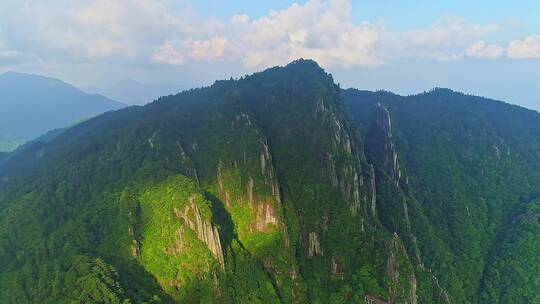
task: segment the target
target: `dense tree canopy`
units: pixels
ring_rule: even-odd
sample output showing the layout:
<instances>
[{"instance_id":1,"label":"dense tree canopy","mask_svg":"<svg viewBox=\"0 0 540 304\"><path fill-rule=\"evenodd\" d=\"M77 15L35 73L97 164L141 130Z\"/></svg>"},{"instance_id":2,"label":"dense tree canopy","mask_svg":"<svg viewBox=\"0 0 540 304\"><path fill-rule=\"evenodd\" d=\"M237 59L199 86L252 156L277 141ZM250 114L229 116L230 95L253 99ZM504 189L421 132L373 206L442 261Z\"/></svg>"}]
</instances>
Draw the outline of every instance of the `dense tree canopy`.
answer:
<instances>
[{"instance_id":1,"label":"dense tree canopy","mask_svg":"<svg viewBox=\"0 0 540 304\"><path fill-rule=\"evenodd\" d=\"M211 86L162 98L151 104L107 113L26 145L8 155L0 153L0 303L354 303L363 301L366 293L393 303L534 303L538 300L538 209L540 114L490 100L439 89L419 95L403 97L384 92L342 91L314 61L300 60L283 67L273 68L238 80L218 81Z\"/></svg>"}]
</instances>

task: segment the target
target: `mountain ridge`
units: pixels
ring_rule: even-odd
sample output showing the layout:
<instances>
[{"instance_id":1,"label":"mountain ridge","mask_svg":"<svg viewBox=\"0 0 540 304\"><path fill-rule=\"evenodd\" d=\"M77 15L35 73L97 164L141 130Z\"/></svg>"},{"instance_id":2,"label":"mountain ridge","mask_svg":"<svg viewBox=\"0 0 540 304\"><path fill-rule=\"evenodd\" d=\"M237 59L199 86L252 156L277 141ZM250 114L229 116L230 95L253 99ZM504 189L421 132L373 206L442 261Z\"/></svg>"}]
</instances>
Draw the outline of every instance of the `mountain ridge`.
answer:
<instances>
[{"instance_id":1,"label":"mountain ridge","mask_svg":"<svg viewBox=\"0 0 540 304\"><path fill-rule=\"evenodd\" d=\"M108 87L103 87L81 86L81 89L85 91L99 93L115 100L118 100L130 105L143 105L149 103L162 96L166 96L175 94L181 91L185 87L180 85L155 83L143 83L129 78L121 80L112 86Z\"/></svg>"},{"instance_id":2,"label":"mountain ridge","mask_svg":"<svg viewBox=\"0 0 540 304\"><path fill-rule=\"evenodd\" d=\"M497 289L502 283L499 272L519 281L529 279L529 272L512 272L508 259L514 252L505 244L527 240L527 231L536 231L534 197L520 209L520 198L534 193L539 177L535 168L537 140L531 140L540 130L540 116L521 111L506 111L467 101L468 96L440 95L443 99L457 102L432 102L424 96L403 97L396 95L342 90L315 61L297 60L286 66L272 68L240 79L217 81L211 86L160 98L149 105L106 113L65 130L51 141L30 146L0 168L0 280L0 285L10 292L0 295L1 302L63 302L72 299L89 302L106 300L110 302L345 303L364 301L366 295L397 303L518 303L537 299L534 282L526 286L527 295L516 295L516 289ZM512 230L504 222L515 214L524 214L519 227ZM487 258L494 244L503 248L502 254ZM536 241L525 247L529 253L535 251ZM493 273L484 275L484 268L491 268Z\"/></svg>"},{"instance_id":3,"label":"mountain ridge","mask_svg":"<svg viewBox=\"0 0 540 304\"><path fill-rule=\"evenodd\" d=\"M1 135L19 144L37 137L52 129L65 127L69 125L107 111L122 108L124 105L100 95L92 95L84 93L77 88L58 79L36 75L13 72L8 72L0 75L0 88L3 93L0 103L1 110L0 115L0 125ZM6 149L12 150L17 145L11 144Z\"/></svg>"}]
</instances>

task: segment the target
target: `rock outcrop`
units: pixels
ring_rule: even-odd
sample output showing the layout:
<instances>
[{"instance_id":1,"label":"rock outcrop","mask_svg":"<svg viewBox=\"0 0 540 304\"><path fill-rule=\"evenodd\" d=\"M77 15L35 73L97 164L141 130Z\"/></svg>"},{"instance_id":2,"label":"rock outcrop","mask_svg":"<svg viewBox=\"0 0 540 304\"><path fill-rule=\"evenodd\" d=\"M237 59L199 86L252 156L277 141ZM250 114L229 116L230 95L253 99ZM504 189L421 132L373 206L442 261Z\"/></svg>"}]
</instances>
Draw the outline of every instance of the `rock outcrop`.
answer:
<instances>
[{"instance_id":1,"label":"rock outcrop","mask_svg":"<svg viewBox=\"0 0 540 304\"><path fill-rule=\"evenodd\" d=\"M255 206L256 210L256 222L255 226L257 231L262 231L266 230L270 226L278 227L279 223L277 215L271 203L265 202L260 202Z\"/></svg>"},{"instance_id":2,"label":"rock outcrop","mask_svg":"<svg viewBox=\"0 0 540 304\"><path fill-rule=\"evenodd\" d=\"M328 150L321 153L321 160L325 162L330 181L333 187L338 188L343 198L347 202L351 216L356 216L362 208L362 203L366 203L364 196L367 191L364 187L364 182L362 174L361 157L353 147L350 131L344 118L337 114L335 110L330 106L326 104L325 100L321 98L316 103L313 112L313 117L318 119L324 128L331 129L331 145Z\"/></svg>"},{"instance_id":3,"label":"rock outcrop","mask_svg":"<svg viewBox=\"0 0 540 304\"><path fill-rule=\"evenodd\" d=\"M194 163L183 147L179 141L176 142L176 143L180 153L180 162L184 171L183 173L188 176L194 179L194 180L197 184L199 183L199 179L197 171ZM192 147L192 149L197 149L197 145L195 142Z\"/></svg>"},{"instance_id":4,"label":"rock outcrop","mask_svg":"<svg viewBox=\"0 0 540 304\"><path fill-rule=\"evenodd\" d=\"M174 209L175 215L183 220L186 225L196 233L198 239L205 243L213 255L218 261L223 268L224 266L224 258L218 229L213 225L209 219L204 219L201 214L200 210L195 202L195 198L191 197L183 210Z\"/></svg>"},{"instance_id":5,"label":"rock outcrop","mask_svg":"<svg viewBox=\"0 0 540 304\"><path fill-rule=\"evenodd\" d=\"M373 164L370 164L370 189L369 187L370 193L370 203L371 211L373 218L376 218L376 207L377 193L376 186L375 173L374 169Z\"/></svg>"},{"instance_id":6,"label":"rock outcrop","mask_svg":"<svg viewBox=\"0 0 540 304\"><path fill-rule=\"evenodd\" d=\"M281 203L281 194L277 177L276 176L275 170L272 158L266 138L261 141L260 163L261 161L261 173L264 178L265 183L270 184L272 194L275 199L278 203Z\"/></svg>"},{"instance_id":7,"label":"rock outcrop","mask_svg":"<svg viewBox=\"0 0 540 304\"><path fill-rule=\"evenodd\" d=\"M324 255L322 246L321 246L319 238L319 234L316 232L310 232L308 235L308 257L320 256Z\"/></svg>"},{"instance_id":8,"label":"rock outcrop","mask_svg":"<svg viewBox=\"0 0 540 304\"><path fill-rule=\"evenodd\" d=\"M338 277L343 278L343 270L341 264L340 258L337 256L332 256L330 262L330 273L335 276Z\"/></svg>"},{"instance_id":9,"label":"rock outcrop","mask_svg":"<svg viewBox=\"0 0 540 304\"><path fill-rule=\"evenodd\" d=\"M384 106L379 103L377 103L373 118L372 123L366 135L366 156L368 159L378 170L383 171L398 185L400 181L402 172L401 171L397 153L393 139L392 128L392 124L388 110Z\"/></svg>"},{"instance_id":10,"label":"rock outcrop","mask_svg":"<svg viewBox=\"0 0 540 304\"><path fill-rule=\"evenodd\" d=\"M231 197L230 193L226 190L224 183L223 176L223 162L220 160L218 164L217 171L216 175L217 187L219 194L226 206L230 206L231 201Z\"/></svg>"},{"instance_id":11,"label":"rock outcrop","mask_svg":"<svg viewBox=\"0 0 540 304\"><path fill-rule=\"evenodd\" d=\"M416 304L418 297L416 293L417 285L416 276L411 266L407 273L402 273L402 268L407 268L407 266L402 263L398 262L398 256L407 256L407 253L398 235L394 233L393 237L386 242L387 268L387 273L390 278L391 282L388 292L390 297L390 303L396 303L401 302L409 304ZM409 276L404 278L400 276Z\"/></svg>"}]
</instances>

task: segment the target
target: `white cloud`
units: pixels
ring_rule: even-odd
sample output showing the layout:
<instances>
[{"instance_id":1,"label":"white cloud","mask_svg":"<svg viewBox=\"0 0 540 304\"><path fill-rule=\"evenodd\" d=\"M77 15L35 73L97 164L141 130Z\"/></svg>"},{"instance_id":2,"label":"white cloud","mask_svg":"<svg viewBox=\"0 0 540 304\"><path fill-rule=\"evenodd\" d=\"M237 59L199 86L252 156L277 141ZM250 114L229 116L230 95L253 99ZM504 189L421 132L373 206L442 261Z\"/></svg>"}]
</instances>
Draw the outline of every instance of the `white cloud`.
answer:
<instances>
[{"instance_id":1,"label":"white cloud","mask_svg":"<svg viewBox=\"0 0 540 304\"><path fill-rule=\"evenodd\" d=\"M382 60L376 56L375 47L379 37L377 27L367 23L354 24L350 15L351 5L350 0L309 0L304 4L294 4L283 10L270 12L265 16L252 20L247 14L235 15L227 22L199 16L185 7L179 9L178 4L170 0L115 0L67 1L61 5L33 3L25 6L19 3L21 19L27 29L33 28L17 38L34 52L45 57L49 56L69 60L91 62L98 60L128 61L132 63L149 61L177 65L181 62L195 61L214 61L219 60L238 61L249 67L258 67L285 63L299 57L308 57L318 60L325 66L367 66L381 64Z\"/></svg>"},{"instance_id":2,"label":"white cloud","mask_svg":"<svg viewBox=\"0 0 540 304\"><path fill-rule=\"evenodd\" d=\"M257 68L286 63L300 57L316 59L323 66L328 68L339 67L346 68L375 66L402 59L427 58L438 60L458 60L466 56L478 58L498 58L504 55L503 47L483 42L502 27L496 24L472 24L459 17L448 17L435 21L431 26L395 31L387 30L383 23L355 22L351 14L352 0L308 0L302 4L293 4L283 10L271 11L259 18L252 18L245 14L238 14L225 21L199 15L189 7L184 7L176 0L57 0L56 4L40 2L31 3L13 0L4 0L11 4L0 4L0 26L16 44L9 43L18 51L17 44L25 47L20 51L43 60L58 60L78 62L123 62L143 66L150 62L168 65L178 65L201 61L208 62L224 61L240 63L249 68ZM531 36L521 40L511 41L506 55L512 58L540 57L539 36ZM17 55L15 50L0 47L0 55Z\"/></svg>"},{"instance_id":3,"label":"white cloud","mask_svg":"<svg viewBox=\"0 0 540 304\"><path fill-rule=\"evenodd\" d=\"M513 58L540 58L540 35L533 35L529 36L522 40L514 40L509 43L508 50L508 57Z\"/></svg>"},{"instance_id":4,"label":"white cloud","mask_svg":"<svg viewBox=\"0 0 540 304\"><path fill-rule=\"evenodd\" d=\"M232 16L231 20L232 24L246 24L248 23L250 18L249 17L247 14L236 14Z\"/></svg>"},{"instance_id":5,"label":"white cloud","mask_svg":"<svg viewBox=\"0 0 540 304\"><path fill-rule=\"evenodd\" d=\"M19 18L9 19L2 15L2 4L0 4L0 27L8 28L12 38L41 56L53 56L66 60L83 61L106 60L113 58L117 60L139 61L143 58L150 59L154 50L165 42L181 36L185 33L196 34L202 27L196 24L196 20L187 9L172 13L169 0L102 0L82 1L78 0L68 1L60 0L51 3L36 2L31 4L25 3L11 4L10 10ZM208 27L216 24L208 22Z\"/></svg>"},{"instance_id":6,"label":"white cloud","mask_svg":"<svg viewBox=\"0 0 540 304\"><path fill-rule=\"evenodd\" d=\"M481 58L493 59L502 57L504 55L505 49L497 44L488 44L484 41L478 41L471 45L466 51L466 55L470 57Z\"/></svg>"},{"instance_id":7,"label":"white cloud","mask_svg":"<svg viewBox=\"0 0 540 304\"><path fill-rule=\"evenodd\" d=\"M378 28L368 23L354 24L350 15L351 1L337 0L325 1L311 0L302 5L294 4L283 10L270 12L265 16L248 23L244 22L235 28L236 56L242 59L246 66L253 67L283 64L300 57L312 58L318 61L324 66L339 66L343 67L362 66L371 66L383 63L375 54L374 50L378 40ZM236 26L240 22L234 22Z\"/></svg>"},{"instance_id":8,"label":"white cloud","mask_svg":"<svg viewBox=\"0 0 540 304\"><path fill-rule=\"evenodd\" d=\"M165 42L160 48L156 50L152 56L152 61L162 64L176 65L180 65L184 63L183 55L169 42Z\"/></svg>"},{"instance_id":9,"label":"white cloud","mask_svg":"<svg viewBox=\"0 0 540 304\"><path fill-rule=\"evenodd\" d=\"M499 27L495 24L480 25L468 23L462 18L458 17L446 17L434 22L430 27L407 30L400 32L385 32L385 45L381 50L390 60L394 58L430 58L443 61L455 60L463 58L465 49L475 42L489 34L497 31Z\"/></svg>"},{"instance_id":10,"label":"white cloud","mask_svg":"<svg viewBox=\"0 0 540 304\"><path fill-rule=\"evenodd\" d=\"M499 27L495 24L479 25L467 23L464 18L456 17L445 17L432 24L432 26L426 29L419 29L406 32L405 36L409 39L412 44L420 45L441 46L453 46L456 44L468 42L470 39L483 36L489 33L496 31Z\"/></svg>"},{"instance_id":11,"label":"white cloud","mask_svg":"<svg viewBox=\"0 0 540 304\"><path fill-rule=\"evenodd\" d=\"M194 41L190 42L191 53L191 57L197 60L207 60L209 61L221 58L225 55L225 52L228 45L227 39L222 37L214 37L209 39L200 41Z\"/></svg>"}]
</instances>

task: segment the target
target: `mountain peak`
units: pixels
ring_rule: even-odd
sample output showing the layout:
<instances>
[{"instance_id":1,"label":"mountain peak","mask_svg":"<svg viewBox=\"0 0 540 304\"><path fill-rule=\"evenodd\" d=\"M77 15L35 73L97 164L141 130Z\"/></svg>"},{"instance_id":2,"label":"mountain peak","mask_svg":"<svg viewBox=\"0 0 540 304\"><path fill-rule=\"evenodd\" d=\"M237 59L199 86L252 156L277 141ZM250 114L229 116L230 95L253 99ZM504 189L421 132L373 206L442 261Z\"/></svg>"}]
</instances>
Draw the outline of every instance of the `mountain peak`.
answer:
<instances>
[{"instance_id":1,"label":"mountain peak","mask_svg":"<svg viewBox=\"0 0 540 304\"><path fill-rule=\"evenodd\" d=\"M315 74L319 74L327 76L329 75L326 72L315 60L299 58L291 62L284 67L286 69L291 69L294 71L300 71L307 72Z\"/></svg>"},{"instance_id":2,"label":"mountain peak","mask_svg":"<svg viewBox=\"0 0 540 304\"><path fill-rule=\"evenodd\" d=\"M24 84L30 84L39 86L50 87L64 87L72 89L78 90L76 87L61 80L53 77L44 76L36 74L25 73L13 71L8 71L0 75L0 79L11 88L14 86Z\"/></svg>"},{"instance_id":3,"label":"mountain peak","mask_svg":"<svg viewBox=\"0 0 540 304\"><path fill-rule=\"evenodd\" d=\"M322 69L318 63L314 60L312 59L308 59L301 58L294 60L285 66L299 66L310 67L320 69Z\"/></svg>"},{"instance_id":4,"label":"mountain peak","mask_svg":"<svg viewBox=\"0 0 540 304\"><path fill-rule=\"evenodd\" d=\"M242 79L248 80L248 82L256 82L266 86L272 83L275 84L282 82L290 84L301 84L316 83L323 84L328 87L333 86L334 82L332 76L326 72L323 68L321 68L317 62L313 60L300 58L291 62L284 66L276 66L248 76Z\"/></svg>"}]
</instances>

